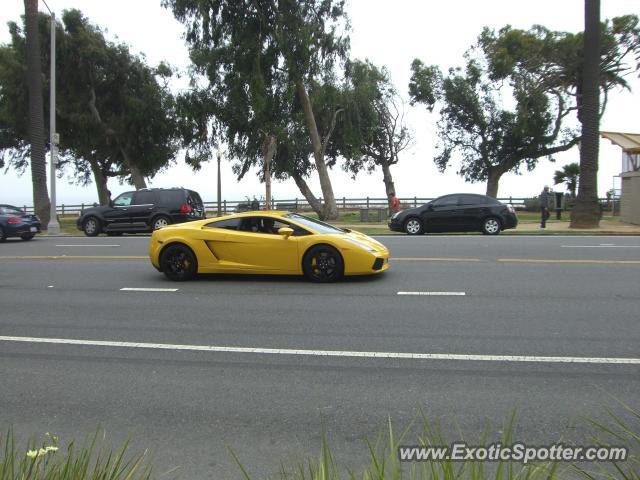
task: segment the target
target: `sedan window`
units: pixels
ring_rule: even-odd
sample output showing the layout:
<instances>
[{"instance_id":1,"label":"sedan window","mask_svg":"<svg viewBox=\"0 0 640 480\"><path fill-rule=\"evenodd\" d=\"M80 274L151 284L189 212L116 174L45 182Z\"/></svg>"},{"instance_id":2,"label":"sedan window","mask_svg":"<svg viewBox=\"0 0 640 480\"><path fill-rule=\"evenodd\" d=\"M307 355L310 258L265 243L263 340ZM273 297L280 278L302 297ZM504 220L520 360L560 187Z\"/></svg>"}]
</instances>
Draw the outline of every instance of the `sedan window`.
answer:
<instances>
[{"instance_id":1,"label":"sedan window","mask_svg":"<svg viewBox=\"0 0 640 480\"><path fill-rule=\"evenodd\" d=\"M436 207L454 206L458 205L458 196L456 195L449 195L451 196L440 197L442 198L437 199L433 202L433 206Z\"/></svg>"},{"instance_id":2,"label":"sedan window","mask_svg":"<svg viewBox=\"0 0 640 480\"><path fill-rule=\"evenodd\" d=\"M486 203L485 198L481 196L475 195L460 195L460 204L463 205L479 205L485 203Z\"/></svg>"}]
</instances>

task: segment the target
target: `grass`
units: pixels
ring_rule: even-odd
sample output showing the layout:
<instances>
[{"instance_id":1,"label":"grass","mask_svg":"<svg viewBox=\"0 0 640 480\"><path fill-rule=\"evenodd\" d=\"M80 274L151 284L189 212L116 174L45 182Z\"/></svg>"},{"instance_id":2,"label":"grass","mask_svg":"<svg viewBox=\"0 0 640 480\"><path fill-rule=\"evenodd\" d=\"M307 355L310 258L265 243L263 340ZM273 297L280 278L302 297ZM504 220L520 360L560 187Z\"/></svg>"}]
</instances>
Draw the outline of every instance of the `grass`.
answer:
<instances>
[{"instance_id":1,"label":"grass","mask_svg":"<svg viewBox=\"0 0 640 480\"><path fill-rule=\"evenodd\" d=\"M99 430L86 438L80 446L72 442L64 450L59 448L57 436L45 434L45 439L38 444L32 440L27 443L27 449L22 449L16 446L12 430L8 430L5 436L0 435L0 480L150 480L152 471L147 454L129 455L128 450L129 441L123 444L120 449L114 451L103 445L104 433L101 440Z\"/></svg>"},{"instance_id":2,"label":"grass","mask_svg":"<svg viewBox=\"0 0 640 480\"><path fill-rule=\"evenodd\" d=\"M439 423L431 420L421 410L412 423L398 432L389 417L384 423L373 440L365 436L362 441L368 453L368 459L357 469L346 467L335 457L323 420L321 424L320 450L317 457L292 458L287 462L281 461L277 478L284 480L515 480L569 479L640 480L640 411L616 399L618 409L604 408L605 420L581 417L594 430L580 444L600 446L626 446L632 455L623 462L575 464L548 461L527 463L511 460L503 460L487 462L475 460L452 461L447 459L404 462L399 459L398 446L448 446L454 442L463 442L470 446L487 446L496 441L505 447L517 444L515 411L495 427L488 424L480 435L474 438L467 437L459 430L452 436L444 432ZM148 453L129 454L127 441L116 451L108 449L98 430L77 447L72 441L65 450L58 447L58 438L47 433L43 442L28 441L25 449L16 445L10 429L5 436L0 435L0 480L137 480L153 478ZM263 475L254 478L242 463L241 456L235 450L229 449L238 466L238 473L248 480L256 478L270 478ZM178 473L176 468L156 478ZM547 442L549 446L561 439ZM501 433L491 435L496 430Z\"/></svg>"}]
</instances>

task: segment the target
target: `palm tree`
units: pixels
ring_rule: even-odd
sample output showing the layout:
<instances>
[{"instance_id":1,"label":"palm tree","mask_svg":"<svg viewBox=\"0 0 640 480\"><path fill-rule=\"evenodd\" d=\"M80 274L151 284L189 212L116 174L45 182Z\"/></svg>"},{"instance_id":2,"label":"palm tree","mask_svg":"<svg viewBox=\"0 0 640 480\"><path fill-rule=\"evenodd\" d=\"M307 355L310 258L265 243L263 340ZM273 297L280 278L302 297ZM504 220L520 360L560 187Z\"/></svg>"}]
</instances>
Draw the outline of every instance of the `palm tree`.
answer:
<instances>
[{"instance_id":1,"label":"palm tree","mask_svg":"<svg viewBox=\"0 0 640 480\"><path fill-rule=\"evenodd\" d=\"M45 136L40 48L38 25L38 0L24 0L25 10L27 73L27 81L29 101L29 116L31 151L31 168L33 191L33 199L35 211L40 218L44 229L48 225L50 216L50 203L48 195L45 156Z\"/></svg>"},{"instance_id":2,"label":"palm tree","mask_svg":"<svg viewBox=\"0 0 640 480\"><path fill-rule=\"evenodd\" d=\"M599 209L597 193L597 180L599 137L599 106L600 48L600 0L585 0L584 61L582 71L582 92L578 92L582 98L580 115L582 127L582 133L580 153L580 164L579 187L576 203L571 212L571 228L597 228L599 224Z\"/></svg>"},{"instance_id":3,"label":"palm tree","mask_svg":"<svg viewBox=\"0 0 640 480\"><path fill-rule=\"evenodd\" d=\"M554 184L556 185L561 183L565 184L571 195L571 197L575 198L579 175L580 173L580 165L576 162L563 166L562 170L556 170L554 177Z\"/></svg>"}]
</instances>

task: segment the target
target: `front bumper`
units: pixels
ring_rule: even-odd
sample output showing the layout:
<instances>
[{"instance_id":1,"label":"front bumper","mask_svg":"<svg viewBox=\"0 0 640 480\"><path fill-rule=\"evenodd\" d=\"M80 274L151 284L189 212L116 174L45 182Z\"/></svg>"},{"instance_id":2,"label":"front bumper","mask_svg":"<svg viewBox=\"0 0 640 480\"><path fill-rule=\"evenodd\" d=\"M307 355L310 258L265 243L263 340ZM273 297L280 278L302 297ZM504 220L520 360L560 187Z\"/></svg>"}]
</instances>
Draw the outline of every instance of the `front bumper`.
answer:
<instances>
[{"instance_id":1,"label":"front bumper","mask_svg":"<svg viewBox=\"0 0 640 480\"><path fill-rule=\"evenodd\" d=\"M401 232L403 231L403 227L402 222L397 219L390 219L388 223L388 228L392 231Z\"/></svg>"}]
</instances>

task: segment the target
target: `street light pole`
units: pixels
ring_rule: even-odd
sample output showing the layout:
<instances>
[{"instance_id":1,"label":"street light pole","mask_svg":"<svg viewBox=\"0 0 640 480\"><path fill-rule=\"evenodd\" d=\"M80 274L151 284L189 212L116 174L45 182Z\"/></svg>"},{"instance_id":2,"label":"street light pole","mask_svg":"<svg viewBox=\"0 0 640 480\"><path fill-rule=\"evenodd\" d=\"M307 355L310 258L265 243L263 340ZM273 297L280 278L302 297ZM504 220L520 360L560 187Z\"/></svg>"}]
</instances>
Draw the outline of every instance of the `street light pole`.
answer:
<instances>
[{"instance_id":1,"label":"street light pole","mask_svg":"<svg viewBox=\"0 0 640 480\"><path fill-rule=\"evenodd\" d=\"M217 216L222 216L221 193L221 153L218 149L217 154Z\"/></svg>"},{"instance_id":2,"label":"street light pole","mask_svg":"<svg viewBox=\"0 0 640 480\"><path fill-rule=\"evenodd\" d=\"M51 24L50 41L51 45L50 60L50 157L50 219L47 227L48 235L56 235L60 233L60 226L57 219L56 196L56 179L57 153L57 146L59 142L59 137L56 131L55 116L56 94L56 73L55 69L56 61L56 39L55 35L56 27L55 15L49 8L45 1L44 3L50 13L51 19Z\"/></svg>"}]
</instances>

